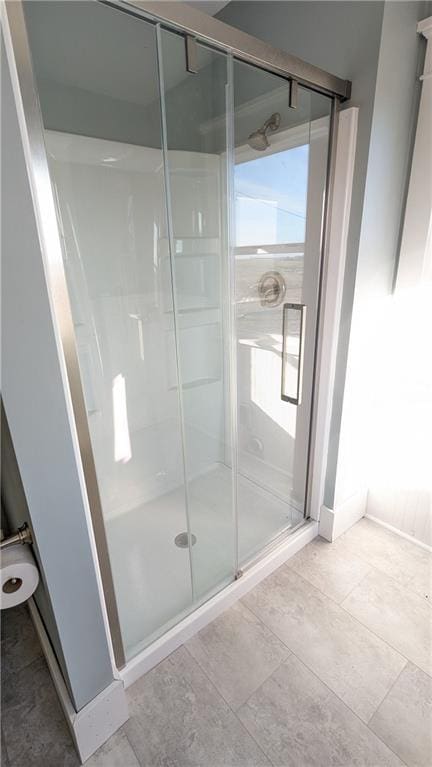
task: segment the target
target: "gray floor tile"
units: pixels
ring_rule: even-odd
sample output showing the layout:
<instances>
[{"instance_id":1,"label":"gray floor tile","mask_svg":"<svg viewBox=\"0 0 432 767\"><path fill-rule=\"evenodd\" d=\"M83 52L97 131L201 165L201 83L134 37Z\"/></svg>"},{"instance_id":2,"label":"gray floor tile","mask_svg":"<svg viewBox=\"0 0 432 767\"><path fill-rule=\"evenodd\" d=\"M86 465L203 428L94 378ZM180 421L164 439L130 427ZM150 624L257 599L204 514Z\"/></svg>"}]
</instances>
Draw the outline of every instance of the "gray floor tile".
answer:
<instances>
[{"instance_id":1,"label":"gray floor tile","mask_svg":"<svg viewBox=\"0 0 432 767\"><path fill-rule=\"evenodd\" d=\"M142 767L183 767L191 765L202 767L232 767L241 766L248 767L269 766L268 760L188 652L182 647L133 685L128 692L131 717L123 727Z\"/></svg>"},{"instance_id":2,"label":"gray floor tile","mask_svg":"<svg viewBox=\"0 0 432 767\"><path fill-rule=\"evenodd\" d=\"M4 767L10 767L10 762L8 756L6 744L3 731L3 726L1 729L1 743L0 764Z\"/></svg>"},{"instance_id":3,"label":"gray floor tile","mask_svg":"<svg viewBox=\"0 0 432 767\"><path fill-rule=\"evenodd\" d=\"M390 692L373 717L369 726L410 767L429 767L432 763L432 678L410 663L403 671Z\"/></svg>"},{"instance_id":4,"label":"gray floor tile","mask_svg":"<svg viewBox=\"0 0 432 767\"><path fill-rule=\"evenodd\" d=\"M344 601L342 606L365 625L426 672L432 675L432 654L431 650L432 628L432 608L424 599L402 586L393 579L376 570L372 570Z\"/></svg>"},{"instance_id":5,"label":"gray floor tile","mask_svg":"<svg viewBox=\"0 0 432 767\"><path fill-rule=\"evenodd\" d=\"M90 759L85 762L85 767L140 767L138 760L122 728L111 737Z\"/></svg>"},{"instance_id":6,"label":"gray floor tile","mask_svg":"<svg viewBox=\"0 0 432 767\"><path fill-rule=\"evenodd\" d=\"M4 662L2 666L2 673L4 679L10 674L20 670L31 663L36 659L42 657L42 651L26 606L24 604L2 611L1 620L1 651Z\"/></svg>"},{"instance_id":7,"label":"gray floor tile","mask_svg":"<svg viewBox=\"0 0 432 767\"><path fill-rule=\"evenodd\" d=\"M287 562L288 566L319 589L328 596L338 602L342 601L370 570L371 566L351 553L347 553L337 540L332 544L319 537L306 546Z\"/></svg>"},{"instance_id":8,"label":"gray floor tile","mask_svg":"<svg viewBox=\"0 0 432 767\"><path fill-rule=\"evenodd\" d=\"M44 659L40 658L8 677L7 684L2 686L2 720L5 740L11 767L78 767L79 763L60 704Z\"/></svg>"},{"instance_id":9,"label":"gray floor tile","mask_svg":"<svg viewBox=\"0 0 432 767\"><path fill-rule=\"evenodd\" d=\"M431 604L432 602L432 561L431 554L425 551L422 565L418 567L417 571L411 578L408 583L408 587L417 593Z\"/></svg>"},{"instance_id":10,"label":"gray floor tile","mask_svg":"<svg viewBox=\"0 0 432 767\"><path fill-rule=\"evenodd\" d=\"M402 764L398 758L310 671L292 654L251 697L246 704L239 709L238 715L271 760L273 765L288 767L396 767Z\"/></svg>"},{"instance_id":11,"label":"gray floor tile","mask_svg":"<svg viewBox=\"0 0 432 767\"><path fill-rule=\"evenodd\" d=\"M282 567L259 585L243 600L250 609L268 625L271 630L354 711L367 722L383 699L406 663L405 659L349 615L345 610L287 567Z\"/></svg>"},{"instance_id":12,"label":"gray floor tile","mask_svg":"<svg viewBox=\"0 0 432 767\"><path fill-rule=\"evenodd\" d=\"M403 585L413 590L422 597L432 600L432 554L426 550L405 539L368 519L362 519L338 540L340 546L345 547L346 553L360 558L380 571L393 578Z\"/></svg>"},{"instance_id":13,"label":"gray floor tile","mask_svg":"<svg viewBox=\"0 0 432 767\"><path fill-rule=\"evenodd\" d=\"M187 643L186 647L212 681L228 703L234 708L239 707L262 683L277 667L290 652L255 615L239 602L201 631Z\"/></svg>"}]
</instances>

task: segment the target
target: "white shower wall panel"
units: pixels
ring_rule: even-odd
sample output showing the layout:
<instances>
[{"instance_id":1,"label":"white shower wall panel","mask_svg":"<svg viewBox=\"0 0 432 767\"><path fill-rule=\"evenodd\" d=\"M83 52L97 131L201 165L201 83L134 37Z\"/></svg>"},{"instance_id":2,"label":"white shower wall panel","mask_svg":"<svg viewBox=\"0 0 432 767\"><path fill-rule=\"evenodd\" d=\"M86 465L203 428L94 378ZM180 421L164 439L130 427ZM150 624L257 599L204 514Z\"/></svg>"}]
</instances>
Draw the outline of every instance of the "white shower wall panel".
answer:
<instances>
[{"instance_id":1,"label":"white shower wall panel","mask_svg":"<svg viewBox=\"0 0 432 767\"><path fill-rule=\"evenodd\" d=\"M184 478L182 453L172 283L161 150L48 131L46 140L65 242L65 262L84 390L104 515L110 517L127 511L182 486ZM196 170L203 164L203 179L209 180L209 166L214 179L219 173L219 157L174 151L169 153L171 167L178 167L174 183L187 211L196 208L201 194L200 215L180 219L182 240L174 242L182 260L176 257L177 329L182 353L180 363L189 477L196 476L221 460L224 423L220 415L223 393L220 282L221 241L218 215L212 211L219 210L219 182L213 185L196 183ZM124 453L119 452L114 400L120 391L123 400L117 404L122 414ZM209 196L212 187L215 195L213 203ZM209 398L216 406L208 408Z\"/></svg>"}]
</instances>

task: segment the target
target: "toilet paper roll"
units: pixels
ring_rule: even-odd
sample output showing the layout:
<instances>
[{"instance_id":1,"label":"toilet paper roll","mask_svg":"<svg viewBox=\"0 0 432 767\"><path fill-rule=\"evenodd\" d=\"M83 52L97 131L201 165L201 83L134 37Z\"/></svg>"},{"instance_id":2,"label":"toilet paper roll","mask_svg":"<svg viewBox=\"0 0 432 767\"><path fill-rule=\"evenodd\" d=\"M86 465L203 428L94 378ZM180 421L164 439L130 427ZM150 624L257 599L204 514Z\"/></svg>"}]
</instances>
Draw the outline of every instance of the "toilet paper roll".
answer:
<instances>
[{"instance_id":1,"label":"toilet paper roll","mask_svg":"<svg viewBox=\"0 0 432 767\"><path fill-rule=\"evenodd\" d=\"M18 544L3 549L1 553L1 563L0 567L1 577L1 596L0 601L1 609L4 609L15 606L24 602L33 594L37 587L39 580L39 573L29 545Z\"/></svg>"}]
</instances>

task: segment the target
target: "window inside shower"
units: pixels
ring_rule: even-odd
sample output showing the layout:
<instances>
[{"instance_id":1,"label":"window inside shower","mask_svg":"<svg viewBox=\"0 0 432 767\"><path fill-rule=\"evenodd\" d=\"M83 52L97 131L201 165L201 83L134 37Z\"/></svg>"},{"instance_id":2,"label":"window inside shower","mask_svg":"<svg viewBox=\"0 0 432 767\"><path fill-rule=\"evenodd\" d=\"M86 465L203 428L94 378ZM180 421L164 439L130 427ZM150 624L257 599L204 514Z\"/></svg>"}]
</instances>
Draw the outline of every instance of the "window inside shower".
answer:
<instances>
[{"instance_id":1,"label":"window inside shower","mask_svg":"<svg viewBox=\"0 0 432 767\"><path fill-rule=\"evenodd\" d=\"M234 173L235 183L235 245L239 247L251 245L262 249L269 245L286 245L296 243L304 247L305 237L309 151L308 143L272 153L268 152L259 157L254 149L250 149L251 158L236 164Z\"/></svg>"},{"instance_id":2,"label":"window inside shower","mask_svg":"<svg viewBox=\"0 0 432 767\"><path fill-rule=\"evenodd\" d=\"M272 543L302 522L306 513L306 483L321 251L321 230L328 150L330 99L300 87L298 109L290 109L286 81L198 42L198 73L186 71L184 36L98 2L50 2L25 3L25 13L45 133L45 141L63 246L63 256L89 428L126 658L130 658L235 578L239 570ZM305 332L302 398L296 405L281 397L282 362L295 373L299 364L300 334ZM283 315L285 306L307 306L307 323L303 328L295 318L285 339ZM250 136L257 131L269 143L263 150L254 148ZM278 127L265 133L266 120L278 113Z\"/></svg>"}]
</instances>

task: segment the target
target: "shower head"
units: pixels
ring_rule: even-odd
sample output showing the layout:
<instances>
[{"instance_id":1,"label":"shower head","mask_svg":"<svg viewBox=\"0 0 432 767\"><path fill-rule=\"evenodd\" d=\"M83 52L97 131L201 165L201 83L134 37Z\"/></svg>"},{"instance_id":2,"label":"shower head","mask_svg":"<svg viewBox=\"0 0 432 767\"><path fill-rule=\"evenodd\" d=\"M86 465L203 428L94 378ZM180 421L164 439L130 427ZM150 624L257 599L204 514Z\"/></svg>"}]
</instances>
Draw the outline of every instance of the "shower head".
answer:
<instances>
[{"instance_id":1,"label":"shower head","mask_svg":"<svg viewBox=\"0 0 432 767\"><path fill-rule=\"evenodd\" d=\"M276 112L271 115L261 128L251 133L248 138L248 143L251 148L257 151L265 151L269 146L269 142L267 136L268 131L274 132L279 128L281 120L280 113Z\"/></svg>"},{"instance_id":2,"label":"shower head","mask_svg":"<svg viewBox=\"0 0 432 767\"><path fill-rule=\"evenodd\" d=\"M265 151L269 147L269 143L266 135L264 131L261 129L250 134L248 138L248 143L251 148L257 151Z\"/></svg>"}]
</instances>

